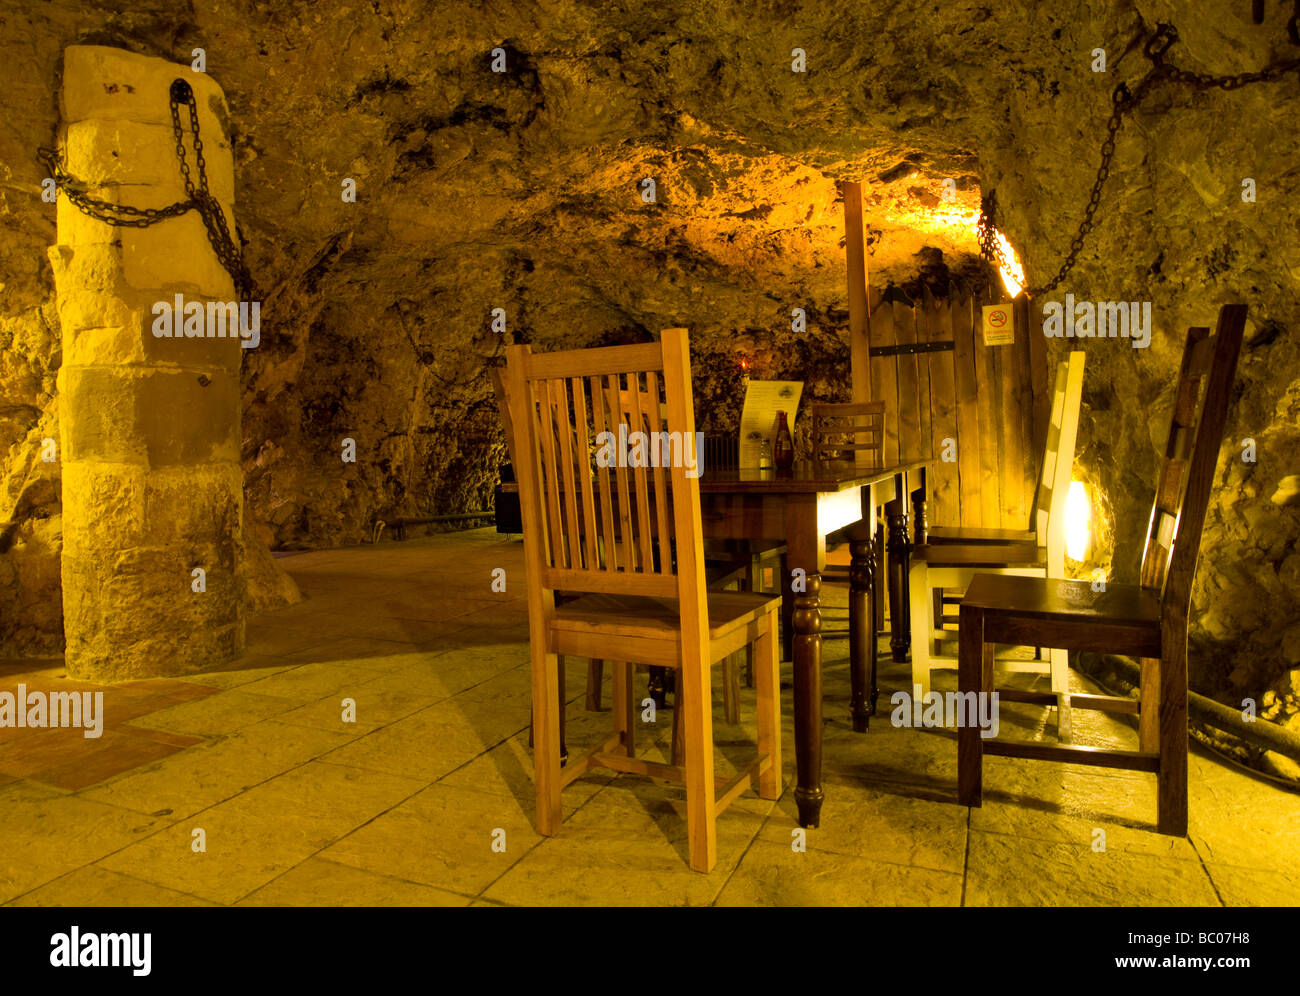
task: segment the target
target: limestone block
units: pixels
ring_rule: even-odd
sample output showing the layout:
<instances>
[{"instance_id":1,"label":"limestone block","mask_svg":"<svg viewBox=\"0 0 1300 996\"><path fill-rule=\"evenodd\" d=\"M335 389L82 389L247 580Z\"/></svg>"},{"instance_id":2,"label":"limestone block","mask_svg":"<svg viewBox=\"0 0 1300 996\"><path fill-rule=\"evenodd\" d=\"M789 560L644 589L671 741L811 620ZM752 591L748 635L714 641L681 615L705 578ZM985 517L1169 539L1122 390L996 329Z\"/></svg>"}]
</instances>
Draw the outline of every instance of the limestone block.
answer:
<instances>
[{"instance_id":1,"label":"limestone block","mask_svg":"<svg viewBox=\"0 0 1300 996\"><path fill-rule=\"evenodd\" d=\"M80 367L61 370L64 404L62 412L65 461L93 459L158 466L239 459L239 397L237 377L223 371L200 372L184 369L154 369L130 367Z\"/></svg>"},{"instance_id":2,"label":"limestone block","mask_svg":"<svg viewBox=\"0 0 1300 996\"><path fill-rule=\"evenodd\" d=\"M56 201L59 245L77 247L88 245L111 244L120 245L122 232L136 230L125 226L113 226L83 212L70 201L66 195L60 195ZM87 187L86 192L91 197L112 204L126 204L143 209L158 209L189 199L178 172L175 178L156 185L113 184ZM221 206L226 215L228 229L234 233L234 216L232 202L220 198ZM158 222L153 226L165 230L177 222L179 218L169 218Z\"/></svg>"},{"instance_id":3,"label":"limestone block","mask_svg":"<svg viewBox=\"0 0 1300 996\"><path fill-rule=\"evenodd\" d=\"M76 247L109 244L115 242L117 229L84 213L61 192L56 201L56 214L59 245ZM118 188L87 188L87 194L97 199L117 203Z\"/></svg>"},{"instance_id":4,"label":"limestone block","mask_svg":"<svg viewBox=\"0 0 1300 996\"><path fill-rule=\"evenodd\" d=\"M148 471L141 465L76 461L65 463L62 474L64 521L63 525L64 557L86 558L111 539L113 546L131 546L142 542L144 534L145 484Z\"/></svg>"},{"instance_id":5,"label":"limestone block","mask_svg":"<svg viewBox=\"0 0 1300 996\"><path fill-rule=\"evenodd\" d=\"M130 333L142 346L145 361L152 364L185 366L196 370L212 368L237 376L244 351L235 329L228 338L187 338L182 336L156 337L153 333L154 314L151 300L148 306L135 313L137 320L133 325Z\"/></svg>"},{"instance_id":6,"label":"limestone block","mask_svg":"<svg viewBox=\"0 0 1300 996\"><path fill-rule=\"evenodd\" d=\"M73 325L61 314L65 332L63 339L64 367L73 367L106 364L146 363L151 365L182 366L196 370L238 372L243 351L237 338L161 338L153 335L152 326L154 319L151 300L146 308L129 309L118 299L109 308L106 304L103 310L105 322L114 323L99 327L90 324L95 313L89 306L75 311L80 327Z\"/></svg>"},{"instance_id":7,"label":"limestone block","mask_svg":"<svg viewBox=\"0 0 1300 996\"><path fill-rule=\"evenodd\" d=\"M68 634L66 660L70 675L112 681L188 671L213 661L233 658L243 649L244 626L236 576L218 566L210 575L207 592L192 592L188 551L138 546L111 557L100 547L98 559L64 560L65 591L69 576L81 580L70 603L65 598L65 624Z\"/></svg>"},{"instance_id":8,"label":"limestone block","mask_svg":"<svg viewBox=\"0 0 1300 996\"><path fill-rule=\"evenodd\" d=\"M243 491L242 470L236 462L166 467L152 472L146 477L143 490L144 504L142 519L145 533L152 543L179 548L216 536L228 539L241 535Z\"/></svg>"},{"instance_id":9,"label":"limestone block","mask_svg":"<svg viewBox=\"0 0 1300 996\"><path fill-rule=\"evenodd\" d=\"M116 119L89 119L68 125L64 141L64 160L71 175L88 186L126 185L127 189L136 184L158 189L155 196L169 198L165 203L184 198L184 188L173 127ZM229 144L220 133L204 134L201 126L200 135L207 167L208 190L225 205L234 201L234 173L227 165L230 155ZM181 118L186 159L195 186L199 181L199 172L187 115L183 111ZM123 202L139 207L155 207L159 204L139 204L124 196ZM212 169L212 163L220 163L220 168Z\"/></svg>"},{"instance_id":10,"label":"limestone block","mask_svg":"<svg viewBox=\"0 0 1300 996\"><path fill-rule=\"evenodd\" d=\"M63 245L51 247L48 252L57 292L57 308L66 346L81 330L128 325L132 322L131 310L118 292L125 287L121 280L120 251L109 243L95 245L83 245L75 249Z\"/></svg>"},{"instance_id":11,"label":"limestone block","mask_svg":"<svg viewBox=\"0 0 1300 996\"><path fill-rule=\"evenodd\" d=\"M120 228L118 237L122 247L122 268L125 281L132 289L155 289L172 293L183 291L222 300L235 300L232 278L219 261L209 241L201 218L195 211L148 228Z\"/></svg>"},{"instance_id":12,"label":"limestone block","mask_svg":"<svg viewBox=\"0 0 1300 996\"><path fill-rule=\"evenodd\" d=\"M201 132L215 136L228 134L229 114L221 88L206 74L193 71L190 65L140 55L115 47L73 45L64 50L61 108L63 120L70 123L92 118L119 119L170 126L169 92L173 79L182 78L194 89ZM182 107L182 123L188 126L188 111Z\"/></svg>"}]
</instances>

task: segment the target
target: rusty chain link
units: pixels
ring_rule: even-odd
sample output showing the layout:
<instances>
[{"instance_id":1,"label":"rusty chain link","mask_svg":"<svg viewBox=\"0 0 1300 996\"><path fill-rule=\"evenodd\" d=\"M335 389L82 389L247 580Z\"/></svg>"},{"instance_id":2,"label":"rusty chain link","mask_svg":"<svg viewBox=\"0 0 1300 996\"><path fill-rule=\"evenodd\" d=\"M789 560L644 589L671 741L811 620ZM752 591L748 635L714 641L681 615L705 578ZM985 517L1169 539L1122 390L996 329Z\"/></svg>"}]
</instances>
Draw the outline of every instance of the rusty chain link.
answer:
<instances>
[{"instance_id":1,"label":"rusty chain link","mask_svg":"<svg viewBox=\"0 0 1300 996\"><path fill-rule=\"evenodd\" d=\"M1104 186L1109 176L1116 145L1116 137L1125 116L1133 111L1158 84L1168 81L1192 86L1196 90L1215 88L1230 91L1253 83L1274 81L1293 71L1300 70L1300 58L1279 62L1258 71L1220 76L1190 72L1164 62L1164 55L1179 37L1172 24L1161 23L1143 47L1143 53L1152 63L1152 70L1130 91L1126 82L1118 83L1112 94L1112 111L1106 125L1106 135L1101 146L1101 160L1079 228L1056 275L1043 286L1028 289L1031 295L1050 292L1060 285L1074 266L1086 239L1093 229L1095 216ZM996 239L996 195L992 191L982 199L977 235L982 256L1004 269L1008 261Z\"/></svg>"},{"instance_id":2,"label":"rusty chain link","mask_svg":"<svg viewBox=\"0 0 1300 996\"><path fill-rule=\"evenodd\" d=\"M57 150L44 148L38 150L37 159L50 173L60 191L83 213L114 227L146 228L172 217L178 217L192 210L197 211L202 219L208 239L218 259L232 278L241 300L251 295L252 279L243 261L241 247L231 236L223 209L209 190L195 96L192 88L184 79L177 79L170 85L169 100L178 164L188 199L159 208L139 208L91 197L86 191L86 185L68 174ZM181 103L187 104L198 179L196 186L191 173L179 111Z\"/></svg>"}]
</instances>

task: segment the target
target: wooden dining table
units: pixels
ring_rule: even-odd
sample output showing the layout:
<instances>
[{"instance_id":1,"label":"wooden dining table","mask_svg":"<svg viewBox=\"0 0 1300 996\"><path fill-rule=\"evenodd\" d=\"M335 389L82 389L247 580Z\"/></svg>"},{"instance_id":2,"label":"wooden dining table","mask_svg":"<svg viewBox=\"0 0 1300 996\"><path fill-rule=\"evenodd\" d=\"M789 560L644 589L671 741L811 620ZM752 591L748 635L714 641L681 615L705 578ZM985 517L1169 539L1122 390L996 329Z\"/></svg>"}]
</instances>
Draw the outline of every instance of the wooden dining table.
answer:
<instances>
[{"instance_id":1,"label":"wooden dining table","mask_svg":"<svg viewBox=\"0 0 1300 996\"><path fill-rule=\"evenodd\" d=\"M876 635L881 628L877 610L876 510L900 495L912 502L897 503L888 523L887 551L891 565L889 591L893 659L905 661L910 640L907 556L913 536L918 544L925 539L926 470L934 461L917 459L880 467L860 467L851 462L829 463L798 461L788 470L727 469L705 465L699 480L703 536L707 540L782 542L787 549L787 570L782 581L783 615L793 669L796 778L795 797L801 826L818 827L824 794L821 784L822 728L821 584L828 535L843 530L848 534L851 557L849 576L850 708L854 731L866 733L876 698ZM908 535L909 517L897 509L911 508L912 537ZM503 485L502 492L515 493L516 484Z\"/></svg>"},{"instance_id":2,"label":"wooden dining table","mask_svg":"<svg viewBox=\"0 0 1300 996\"><path fill-rule=\"evenodd\" d=\"M704 538L719 540L782 541L787 547L787 571L782 580L782 597L792 604L791 613L795 743L797 780L794 793L801 826L818 827L824 794L821 784L822 732L821 575L825 568L826 536L847 528L850 540L850 710L855 731L866 732L874 706L877 617L876 510L895 496L912 496L917 540L924 540L925 472L931 460L914 460L878 468L863 468L851 463L796 462L790 470L737 470L705 467L699 482ZM906 577L907 515L891 517L889 545L891 559L903 558L891 598L892 633L891 646L895 659L905 659L908 641Z\"/></svg>"}]
</instances>

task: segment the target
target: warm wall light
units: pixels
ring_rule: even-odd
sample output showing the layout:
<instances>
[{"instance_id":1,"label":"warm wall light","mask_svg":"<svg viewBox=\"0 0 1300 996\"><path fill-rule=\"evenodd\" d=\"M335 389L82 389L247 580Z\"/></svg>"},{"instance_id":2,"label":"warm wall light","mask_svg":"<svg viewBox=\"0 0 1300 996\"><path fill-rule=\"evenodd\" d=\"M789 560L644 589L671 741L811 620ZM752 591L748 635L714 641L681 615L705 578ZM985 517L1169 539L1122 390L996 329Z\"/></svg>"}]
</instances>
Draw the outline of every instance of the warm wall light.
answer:
<instances>
[{"instance_id":1,"label":"warm wall light","mask_svg":"<svg viewBox=\"0 0 1300 996\"><path fill-rule=\"evenodd\" d=\"M1025 274L1017 253L1007 239L999 230L995 234L997 243L1001 251L1002 263L999 268L1002 280L1007 291L1014 298L1025 288Z\"/></svg>"},{"instance_id":2,"label":"warm wall light","mask_svg":"<svg viewBox=\"0 0 1300 996\"><path fill-rule=\"evenodd\" d=\"M1067 556L1072 560L1083 561L1088 554L1091 542L1091 498L1087 487L1082 481L1072 480L1068 491L1065 514L1067 530L1066 549Z\"/></svg>"}]
</instances>

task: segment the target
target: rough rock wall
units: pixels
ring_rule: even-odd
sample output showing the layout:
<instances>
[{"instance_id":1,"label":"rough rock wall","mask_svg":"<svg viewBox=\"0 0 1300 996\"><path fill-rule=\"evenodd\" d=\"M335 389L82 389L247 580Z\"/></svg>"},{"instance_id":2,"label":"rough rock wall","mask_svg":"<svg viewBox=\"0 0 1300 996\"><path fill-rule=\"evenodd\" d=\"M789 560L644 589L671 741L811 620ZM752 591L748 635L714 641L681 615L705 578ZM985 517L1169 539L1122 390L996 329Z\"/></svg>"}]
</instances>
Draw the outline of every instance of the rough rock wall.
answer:
<instances>
[{"instance_id":1,"label":"rough rock wall","mask_svg":"<svg viewBox=\"0 0 1300 996\"><path fill-rule=\"evenodd\" d=\"M735 417L737 343L752 351L759 375L804 376L819 397L847 389L842 221L834 180L866 179L874 284L972 273L970 217L980 189L998 189L1003 225L1037 284L1055 271L1088 196L1113 86L1145 72L1137 31L1171 19L1183 34L1169 60L1203 72L1237 72L1291 56L1279 4L1255 27L1246 2L1207 5L1159 0L860 5L673 1L652 5L369 3L336 7L302 2L134 4L125 12L62 0L29 10L1 7L5 84L17 112L0 123L1 333L21 343L0 369L7 503L42 490L17 486L36 421L54 408L48 274L39 260L53 233L30 152L53 134L53 85L62 46L78 40L117 44L187 62L198 45L231 104L241 222L263 301L263 344L244 367L244 459L249 515L266 540L285 546L357 542L375 517L485 508L503 443L481 363L500 349L490 309L505 308L509 337L548 347L623 341L672 324L691 328L704 419ZM1253 315L1231 435L1256 439L1259 461L1228 463L1205 541L1198 591L1201 687L1261 689L1297 658L1297 508L1272 497L1293 466L1300 401L1296 300L1296 89L1294 77L1228 94L1162 86L1125 124L1097 223L1066 289L1085 299L1153 301L1157 333L1148 351L1109 341L1091 343L1079 469L1102 488L1115 520L1114 578L1134 578L1179 338L1189 323L1210 321L1221 301L1247 299ZM58 539L27 518L20 563L35 563ZM1259 203L1240 202L1241 177L1257 179ZM807 335L788 331L793 306L809 314ZM343 437L357 440L357 463L339 459ZM956 181L958 204L940 201L943 179ZM807 73L791 72L792 49L806 51ZM492 48L504 48L507 72L491 72ZM656 179L656 203L641 200L643 178ZM1091 71L1096 47L1108 52L1107 72ZM357 181L355 204L340 196L344 178Z\"/></svg>"}]
</instances>

